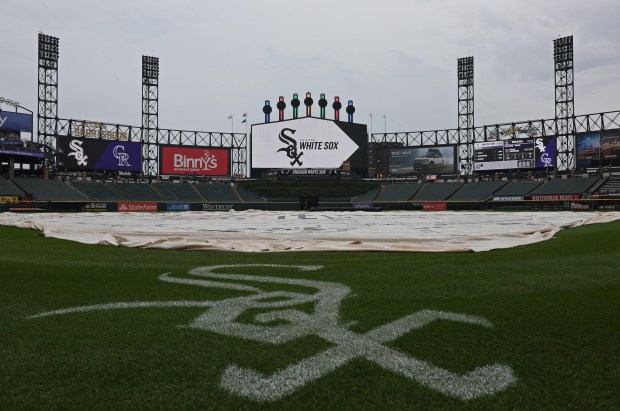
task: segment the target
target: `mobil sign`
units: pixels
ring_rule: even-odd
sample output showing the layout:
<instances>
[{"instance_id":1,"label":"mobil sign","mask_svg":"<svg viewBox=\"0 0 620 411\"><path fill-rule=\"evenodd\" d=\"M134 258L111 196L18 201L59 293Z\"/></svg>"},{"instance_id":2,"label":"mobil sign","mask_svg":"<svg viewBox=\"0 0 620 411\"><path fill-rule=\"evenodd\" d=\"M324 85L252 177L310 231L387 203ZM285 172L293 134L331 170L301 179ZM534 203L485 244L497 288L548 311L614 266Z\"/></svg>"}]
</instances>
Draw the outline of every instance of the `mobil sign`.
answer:
<instances>
[{"instance_id":1,"label":"mobil sign","mask_svg":"<svg viewBox=\"0 0 620 411\"><path fill-rule=\"evenodd\" d=\"M366 125L347 123L309 117L304 118L257 125L252 125L251 169L338 169L348 160L353 168L367 168L367 161L366 152L367 142Z\"/></svg>"},{"instance_id":2,"label":"mobil sign","mask_svg":"<svg viewBox=\"0 0 620 411\"><path fill-rule=\"evenodd\" d=\"M160 174L171 175L195 175L218 176L225 176L229 175L230 165L230 153L228 148L197 147L163 146L160 149Z\"/></svg>"}]
</instances>

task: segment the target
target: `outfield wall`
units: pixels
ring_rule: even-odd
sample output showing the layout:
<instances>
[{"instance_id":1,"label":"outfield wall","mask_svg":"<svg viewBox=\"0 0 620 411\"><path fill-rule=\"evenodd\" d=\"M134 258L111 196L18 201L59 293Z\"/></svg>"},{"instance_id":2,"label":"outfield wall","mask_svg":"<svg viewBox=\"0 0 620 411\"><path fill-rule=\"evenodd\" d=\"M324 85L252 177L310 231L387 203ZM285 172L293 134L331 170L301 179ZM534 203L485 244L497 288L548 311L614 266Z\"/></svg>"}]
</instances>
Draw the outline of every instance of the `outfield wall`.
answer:
<instances>
[{"instance_id":1,"label":"outfield wall","mask_svg":"<svg viewBox=\"0 0 620 411\"><path fill-rule=\"evenodd\" d=\"M549 198L530 200L504 199L500 201L408 201L386 202L369 201L356 203L352 202L320 202L309 205L302 199L297 201L251 202L184 203L179 202L124 201L120 202L90 201L40 201L18 202L0 202L0 212L149 212L230 211L262 210L267 211L329 210L358 211L398 210L439 211L481 211L496 210L507 211L511 210L518 211L620 211L620 199L572 198L555 197Z\"/></svg>"}]
</instances>

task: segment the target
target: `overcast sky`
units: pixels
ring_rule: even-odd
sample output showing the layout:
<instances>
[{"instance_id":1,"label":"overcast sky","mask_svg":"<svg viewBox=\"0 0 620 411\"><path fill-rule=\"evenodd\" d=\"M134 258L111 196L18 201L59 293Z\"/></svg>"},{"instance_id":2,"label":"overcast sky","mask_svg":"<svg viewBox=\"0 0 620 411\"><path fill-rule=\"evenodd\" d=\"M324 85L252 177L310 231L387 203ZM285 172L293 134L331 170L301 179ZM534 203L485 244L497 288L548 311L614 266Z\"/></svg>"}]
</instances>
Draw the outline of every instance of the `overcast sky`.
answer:
<instances>
[{"instance_id":1,"label":"overcast sky","mask_svg":"<svg viewBox=\"0 0 620 411\"><path fill-rule=\"evenodd\" d=\"M325 93L330 103L337 94L342 101L353 100L356 107L355 121L368 124L373 113L373 132L384 132L383 114L387 116L387 132L457 128L457 58L473 55L475 75L475 125L479 125L554 117L553 40L561 36L574 35L575 75L575 114L620 110L620 2L616 0L381 0L268 0L190 1L134 0L79 1L4 0L0 17L1 49L0 96L18 101L37 113L37 34L41 32L60 38L59 77L59 117L135 125L141 125L141 55L152 55L160 58L159 99L159 127L203 131L231 131L231 121L226 117L234 115L234 132L245 132L241 114L247 112L250 123L263 122L262 106L267 98L274 104L282 94L287 102L286 119L292 116L290 102L293 93L312 92L315 102L313 114L318 114L318 95Z\"/></svg>"}]
</instances>

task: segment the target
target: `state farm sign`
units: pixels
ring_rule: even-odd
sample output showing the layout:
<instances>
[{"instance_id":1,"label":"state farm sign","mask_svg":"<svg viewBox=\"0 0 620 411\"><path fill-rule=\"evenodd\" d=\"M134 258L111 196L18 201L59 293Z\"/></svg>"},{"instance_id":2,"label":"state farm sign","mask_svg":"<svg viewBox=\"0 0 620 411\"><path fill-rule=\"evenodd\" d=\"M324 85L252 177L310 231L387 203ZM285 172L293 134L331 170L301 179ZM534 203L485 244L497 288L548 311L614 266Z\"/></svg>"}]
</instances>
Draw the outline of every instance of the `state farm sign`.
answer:
<instances>
[{"instance_id":1,"label":"state farm sign","mask_svg":"<svg viewBox=\"0 0 620 411\"><path fill-rule=\"evenodd\" d=\"M157 202L117 202L117 208L118 212L157 212Z\"/></svg>"},{"instance_id":2,"label":"state farm sign","mask_svg":"<svg viewBox=\"0 0 620 411\"><path fill-rule=\"evenodd\" d=\"M229 150L224 148L193 148L174 146L162 146L160 150L160 174L171 175L196 175L225 176L229 175Z\"/></svg>"}]
</instances>

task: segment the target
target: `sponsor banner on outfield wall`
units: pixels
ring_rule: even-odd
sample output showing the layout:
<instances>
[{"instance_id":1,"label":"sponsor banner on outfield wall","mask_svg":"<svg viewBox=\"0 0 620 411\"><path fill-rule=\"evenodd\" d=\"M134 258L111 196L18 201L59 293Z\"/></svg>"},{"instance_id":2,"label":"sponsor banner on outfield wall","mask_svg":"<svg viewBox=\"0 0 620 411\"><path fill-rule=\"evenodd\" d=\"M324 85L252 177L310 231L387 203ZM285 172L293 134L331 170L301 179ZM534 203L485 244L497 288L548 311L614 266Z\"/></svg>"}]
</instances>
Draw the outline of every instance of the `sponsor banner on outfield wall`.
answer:
<instances>
[{"instance_id":1,"label":"sponsor banner on outfield wall","mask_svg":"<svg viewBox=\"0 0 620 411\"><path fill-rule=\"evenodd\" d=\"M140 172L142 169L142 151L140 143L121 141L62 137L57 137L57 164L61 169L79 171L119 171Z\"/></svg>"},{"instance_id":2,"label":"sponsor banner on outfield wall","mask_svg":"<svg viewBox=\"0 0 620 411\"><path fill-rule=\"evenodd\" d=\"M371 202L366 202L362 203L352 203L352 207L356 209L369 209L373 208L373 203Z\"/></svg>"},{"instance_id":3,"label":"sponsor banner on outfield wall","mask_svg":"<svg viewBox=\"0 0 620 411\"><path fill-rule=\"evenodd\" d=\"M19 131L32 132L33 128L32 124L33 122L33 118L31 114L18 113L14 112L0 111L0 130L6 130Z\"/></svg>"},{"instance_id":4,"label":"sponsor banner on outfield wall","mask_svg":"<svg viewBox=\"0 0 620 411\"><path fill-rule=\"evenodd\" d=\"M506 196L496 196L492 197L492 201L497 202L505 202L518 201L522 201L524 200L524 196L512 195L508 195Z\"/></svg>"},{"instance_id":5,"label":"sponsor banner on outfield wall","mask_svg":"<svg viewBox=\"0 0 620 411\"><path fill-rule=\"evenodd\" d=\"M480 142L474 143L474 167L475 171L513 170L520 169L549 168L553 169L556 165L556 141L555 137L535 137L537 138L522 140L507 140Z\"/></svg>"},{"instance_id":6,"label":"sponsor banner on outfield wall","mask_svg":"<svg viewBox=\"0 0 620 411\"><path fill-rule=\"evenodd\" d=\"M447 203L445 202L422 202L422 207L424 211L446 211L447 209Z\"/></svg>"},{"instance_id":7,"label":"sponsor banner on outfield wall","mask_svg":"<svg viewBox=\"0 0 620 411\"><path fill-rule=\"evenodd\" d=\"M572 211L573 210L588 210L590 209L590 205L589 204L575 203L571 203L570 207Z\"/></svg>"},{"instance_id":8,"label":"sponsor banner on outfield wall","mask_svg":"<svg viewBox=\"0 0 620 411\"><path fill-rule=\"evenodd\" d=\"M167 203L166 206L166 211L173 212L177 212L190 211L190 204L188 203Z\"/></svg>"},{"instance_id":9,"label":"sponsor banner on outfield wall","mask_svg":"<svg viewBox=\"0 0 620 411\"><path fill-rule=\"evenodd\" d=\"M103 202L93 202L85 204L84 210L88 212L104 212L108 211L108 204Z\"/></svg>"},{"instance_id":10,"label":"sponsor banner on outfield wall","mask_svg":"<svg viewBox=\"0 0 620 411\"><path fill-rule=\"evenodd\" d=\"M226 148L200 147L162 146L160 148L160 174L171 175L187 175L210 176L226 176L230 174L230 150Z\"/></svg>"},{"instance_id":11,"label":"sponsor banner on outfield wall","mask_svg":"<svg viewBox=\"0 0 620 411\"><path fill-rule=\"evenodd\" d=\"M351 123L308 117L263 124L252 125L251 144L251 163L252 175L259 175L271 170L295 170L306 169L329 170L342 169L345 162L352 173L364 176L368 174L368 163L367 152L368 142L367 127L363 124Z\"/></svg>"},{"instance_id":12,"label":"sponsor banner on outfield wall","mask_svg":"<svg viewBox=\"0 0 620 411\"><path fill-rule=\"evenodd\" d=\"M117 202L117 212L157 212L157 202Z\"/></svg>"},{"instance_id":13,"label":"sponsor banner on outfield wall","mask_svg":"<svg viewBox=\"0 0 620 411\"><path fill-rule=\"evenodd\" d=\"M0 196L0 202L11 203L15 203L19 201L19 197L17 196Z\"/></svg>"},{"instance_id":14,"label":"sponsor banner on outfield wall","mask_svg":"<svg viewBox=\"0 0 620 411\"><path fill-rule=\"evenodd\" d=\"M416 147L394 148L389 149L388 154L388 168L390 176L412 175L416 175L420 173L447 174L452 174L456 173L456 153L455 146L444 146L442 147Z\"/></svg>"},{"instance_id":15,"label":"sponsor banner on outfield wall","mask_svg":"<svg viewBox=\"0 0 620 411\"><path fill-rule=\"evenodd\" d=\"M533 195L531 196L531 200L538 201L558 201L573 200L577 200L581 198L581 194L567 194L563 195Z\"/></svg>"},{"instance_id":16,"label":"sponsor banner on outfield wall","mask_svg":"<svg viewBox=\"0 0 620 411\"><path fill-rule=\"evenodd\" d=\"M597 167L607 167L620 165L620 131L609 131L598 133L591 133L575 136L576 162L576 167L579 169Z\"/></svg>"},{"instance_id":17,"label":"sponsor banner on outfield wall","mask_svg":"<svg viewBox=\"0 0 620 411\"><path fill-rule=\"evenodd\" d=\"M232 204L217 204L203 203L202 206L202 211L229 211L234 210L234 205Z\"/></svg>"}]
</instances>

